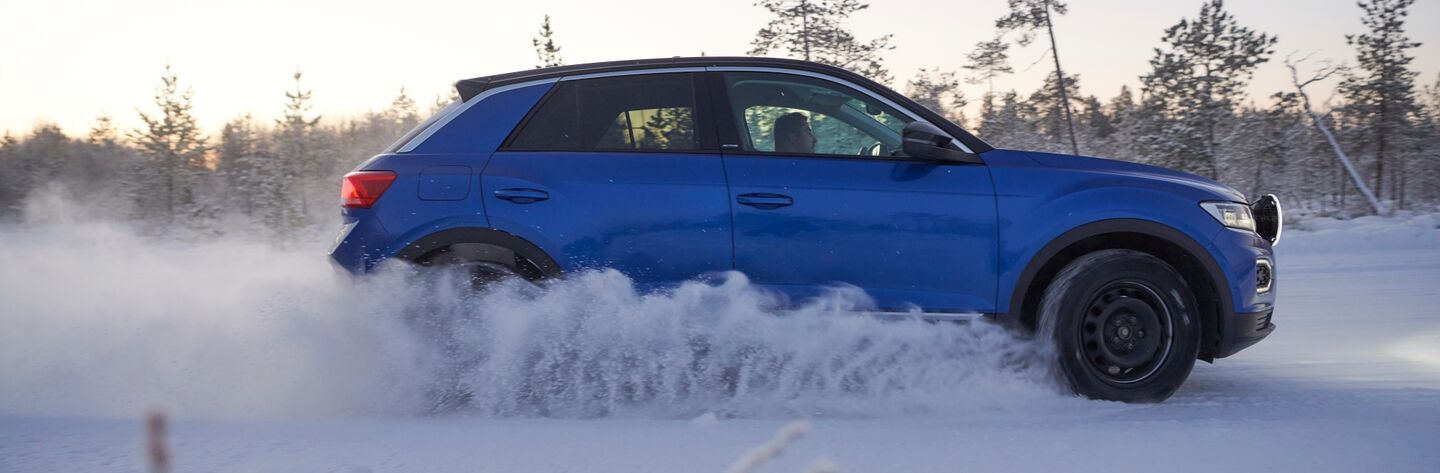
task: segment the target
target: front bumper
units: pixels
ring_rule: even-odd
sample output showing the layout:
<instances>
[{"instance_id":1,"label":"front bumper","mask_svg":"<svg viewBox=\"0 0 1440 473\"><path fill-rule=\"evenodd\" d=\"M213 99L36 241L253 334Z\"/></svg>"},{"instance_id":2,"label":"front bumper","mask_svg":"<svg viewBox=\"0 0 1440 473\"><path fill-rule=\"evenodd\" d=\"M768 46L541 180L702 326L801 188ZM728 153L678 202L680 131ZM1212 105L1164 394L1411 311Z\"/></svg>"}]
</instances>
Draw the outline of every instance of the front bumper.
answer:
<instances>
[{"instance_id":1,"label":"front bumper","mask_svg":"<svg viewBox=\"0 0 1440 473\"><path fill-rule=\"evenodd\" d=\"M1234 313L1220 335L1217 351L1213 354L1215 358L1223 358L1234 354L1260 341L1272 333L1276 326L1271 320L1273 313L1273 307L1264 311L1245 313Z\"/></svg>"},{"instance_id":2,"label":"front bumper","mask_svg":"<svg viewBox=\"0 0 1440 473\"><path fill-rule=\"evenodd\" d=\"M1212 252L1223 272L1228 287L1222 289L1230 292L1230 304L1226 307L1222 301L1216 326L1207 335L1208 349L1202 349L1202 359L1211 360L1230 356L1260 341L1274 331L1275 325L1271 322L1276 306L1276 296L1280 288L1280 269L1271 242L1254 233L1222 228L1212 241ZM1261 267L1268 275L1262 278Z\"/></svg>"}]
</instances>

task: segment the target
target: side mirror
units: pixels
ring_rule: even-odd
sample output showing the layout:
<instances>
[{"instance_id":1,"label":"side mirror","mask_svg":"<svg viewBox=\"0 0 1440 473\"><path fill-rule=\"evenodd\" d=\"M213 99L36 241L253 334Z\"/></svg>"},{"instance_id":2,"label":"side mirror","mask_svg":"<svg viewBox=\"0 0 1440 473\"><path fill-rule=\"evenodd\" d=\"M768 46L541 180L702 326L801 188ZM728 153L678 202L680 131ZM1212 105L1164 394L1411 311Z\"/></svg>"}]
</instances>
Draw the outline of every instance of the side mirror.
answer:
<instances>
[{"instance_id":1,"label":"side mirror","mask_svg":"<svg viewBox=\"0 0 1440 473\"><path fill-rule=\"evenodd\" d=\"M977 157L960 149L954 138L951 137L934 125L921 121L914 121L905 126L902 136L902 148L906 155L916 158L949 162L979 163Z\"/></svg>"}]
</instances>

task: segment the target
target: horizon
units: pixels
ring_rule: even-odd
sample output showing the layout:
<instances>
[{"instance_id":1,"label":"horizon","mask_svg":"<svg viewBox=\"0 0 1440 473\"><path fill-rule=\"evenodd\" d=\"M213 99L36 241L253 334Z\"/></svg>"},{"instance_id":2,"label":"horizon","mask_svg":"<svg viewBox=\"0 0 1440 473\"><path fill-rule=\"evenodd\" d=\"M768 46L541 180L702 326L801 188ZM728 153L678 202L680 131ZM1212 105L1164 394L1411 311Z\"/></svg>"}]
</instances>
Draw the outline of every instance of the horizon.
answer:
<instances>
[{"instance_id":1,"label":"horizon","mask_svg":"<svg viewBox=\"0 0 1440 473\"><path fill-rule=\"evenodd\" d=\"M314 92L313 113L329 119L385 109L403 86L425 114L431 102L447 93L455 80L531 68L537 63L530 39L537 35L542 16L549 13L566 64L655 57L745 55L754 34L769 19L769 13L747 0L687 5L683 10L661 0L639 0L624 10L573 0L546 7L527 5L486 6L474 29L450 27L437 20L467 17L445 13L473 7L454 0L436 0L404 6L402 18L426 21L393 21L395 8L362 1L337 11L320 2L261 1L243 8L199 6L174 0L147 0L141 5L117 5L81 0L15 5L19 12L0 22L0 40L8 44L48 44L47 48L19 47L12 71L53 71L49 74L6 74L0 92L0 132L22 137L40 124L55 123L71 136L85 134L99 116L110 116L122 131L139 125L137 111L152 111L154 89L166 63L194 93L194 112L208 135L229 120L246 113L263 122L279 116L295 70L305 72L304 87ZM1165 28L1197 14L1202 0L1163 2L1119 0L1124 5L1069 2L1070 14L1055 18L1061 60L1067 73L1079 76L1081 93L1108 100L1124 85L1136 90ZM921 0L914 2L872 2L869 9L856 13L847 24L861 41L892 33L893 49L881 55L895 80L888 85L904 93L906 81L920 68L939 68L965 78L964 57L976 42L994 37L993 21L1005 10L1004 0L953 2ZM1300 0L1226 3L1241 25L1279 37L1270 61L1260 66L1250 84L1248 101L1263 105L1272 93L1290 88L1282 60L1290 53L1313 54L1312 62L1354 63L1354 52L1343 35L1361 32L1360 9L1350 0L1329 0L1319 5ZM1418 43L1412 68L1421 73L1419 84L1430 85L1440 70L1440 55L1431 54L1440 33L1418 19L1440 17L1436 2L1417 2L1407 20L1407 33ZM1017 72L996 80L996 91L1032 92L1048 72L1048 46L1039 41L1027 47L1012 47L1011 64ZM986 86L962 82L971 116ZM173 29L130 30L127 20L150 18ZM297 17L327 18L328 22L276 32ZM1116 20L1107 11L1126 11L1132 28L1114 28ZM974 28L956 26L947 20L956 16L975 17ZM1330 96L1334 78L1316 96L1323 101ZM1301 23L1288 13L1299 9L1308 13ZM712 18L702 23L672 20L680 18ZM162 47L134 47L169 41Z\"/></svg>"}]
</instances>

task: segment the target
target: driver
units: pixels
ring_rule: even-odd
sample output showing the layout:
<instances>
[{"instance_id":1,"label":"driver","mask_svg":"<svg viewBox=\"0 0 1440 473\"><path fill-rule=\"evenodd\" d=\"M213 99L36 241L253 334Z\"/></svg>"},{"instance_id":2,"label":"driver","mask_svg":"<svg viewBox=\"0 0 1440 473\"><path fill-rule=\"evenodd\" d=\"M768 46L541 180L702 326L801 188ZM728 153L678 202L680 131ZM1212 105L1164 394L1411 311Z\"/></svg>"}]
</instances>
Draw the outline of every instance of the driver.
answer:
<instances>
[{"instance_id":1,"label":"driver","mask_svg":"<svg viewBox=\"0 0 1440 473\"><path fill-rule=\"evenodd\" d=\"M778 117L774 123L773 132L776 153L793 153L814 154L817 140L813 133L807 116L798 112L794 112Z\"/></svg>"}]
</instances>

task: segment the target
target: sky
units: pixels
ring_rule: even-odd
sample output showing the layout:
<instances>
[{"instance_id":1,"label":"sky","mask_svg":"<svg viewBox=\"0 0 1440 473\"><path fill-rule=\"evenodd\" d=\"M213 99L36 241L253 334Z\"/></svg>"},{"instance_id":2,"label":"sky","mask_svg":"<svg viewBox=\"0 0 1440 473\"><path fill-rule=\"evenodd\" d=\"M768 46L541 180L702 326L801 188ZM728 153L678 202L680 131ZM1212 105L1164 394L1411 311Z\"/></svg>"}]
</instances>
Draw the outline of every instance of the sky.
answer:
<instances>
[{"instance_id":1,"label":"sky","mask_svg":"<svg viewBox=\"0 0 1440 473\"><path fill-rule=\"evenodd\" d=\"M293 71L304 70L305 87L314 90L314 111L330 118L386 107L402 86L423 105L446 93L455 80L534 67L536 59L531 43L543 15L550 14L565 63L656 57L746 54L752 37L771 17L751 0L682 1L678 0L541 0L514 2L440 0L376 1L251 0L247 2L191 0L0 0L0 133L22 134L41 122L54 122L71 134L83 134L102 113L126 128L139 125L136 110L153 111L153 93L166 63L194 90L195 112L202 126L213 132L227 120L247 112L262 120L280 116ZM1109 98L1123 85L1136 87L1166 27L1198 13L1203 0L1070 0L1070 14L1054 18L1061 59L1068 73L1079 74L1082 93ZM993 21L1004 13L1006 0L871 0L871 7L852 16L848 25L861 40L891 33L894 48L883 56L899 87L919 68L960 69L974 43L994 37ZM1280 37L1273 60L1259 68L1251 85L1251 97L1263 104L1271 93L1290 87L1283 56L1295 51L1321 59L1354 63L1354 52L1343 36L1364 31L1355 0L1230 0L1226 5L1242 25ZM1439 0L1418 0L1406 24L1411 38L1424 44L1413 52L1422 84L1434 84L1440 64ZM1037 89L1051 66L1044 44L1011 50L1016 73L996 80L996 89L1029 92ZM972 100L985 92L985 85L962 86Z\"/></svg>"}]
</instances>

